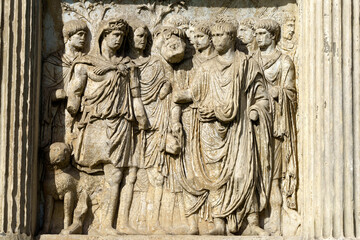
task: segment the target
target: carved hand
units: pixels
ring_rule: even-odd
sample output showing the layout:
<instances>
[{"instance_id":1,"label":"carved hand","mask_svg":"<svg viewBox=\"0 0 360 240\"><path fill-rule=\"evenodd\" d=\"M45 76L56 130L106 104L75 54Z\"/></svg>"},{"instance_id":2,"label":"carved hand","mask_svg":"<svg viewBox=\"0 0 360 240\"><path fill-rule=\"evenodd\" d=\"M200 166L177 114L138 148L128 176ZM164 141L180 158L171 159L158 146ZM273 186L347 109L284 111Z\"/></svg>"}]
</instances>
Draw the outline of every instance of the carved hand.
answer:
<instances>
[{"instance_id":1,"label":"carved hand","mask_svg":"<svg viewBox=\"0 0 360 240\"><path fill-rule=\"evenodd\" d=\"M160 99L163 100L171 91L172 90L171 85L169 82L166 82L162 87L159 94Z\"/></svg>"},{"instance_id":2,"label":"carved hand","mask_svg":"<svg viewBox=\"0 0 360 240\"><path fill-rule=\"evenodd\" d=\"M191 90L185 90L181 91L178 91L173 93L173 102L178 103L183 103L192 102L192 97L190 91Z\"/></svg>"},{"instance_id":3,"label":"carved hand","mask_svg":"<svg viewBox=\"0 0 360 240\"><path fill-rule=\"evenodd\" d=\"M139 131L140 130L146 130L150 128L150 124L146 116L142 116L144 117L139 117L137 118L138 122Z\"/></svg>"},{"instance_id":4,"label":"carved hand","mask_svg":"<svg viewBox=\"0 0 360 240\"><path fill-rule=\"evenodd\" d=\"M70 114L71 116L75 116L77 112L77 108L73 106L67 106L67 110Z\"/></svg>"},{"instance_id":5,"label":"carved hand","mask_svg":"<svg viewBox=\"0 0 360 240\"><path fill-rule=\"evenodd\" d=\"M279 92L280 88L277 86L273 86L275 87L271 87L269 90L269 93L273 99L274 99L278 98L279 94Z\"/></svg>"},{"instance_id":6,"label":"carved hand","mask_svg":"<svg viewBox=\"0 0 360 240\"><path fill-rule=\"evenodd\" d=\"M52 101L55 101L62 100L66 99L67 95L66 97L66 91L65 93L64 89L57 89L54 93L53 91L52 97Z\"/></svg>"},{"instance_id":7,"label":"carved hand","mask_svg":"<svg viewBox=\"0 0 360 240\"><path fill-rule=\"evenodd\" d=\"M199 113L202 120L205 121L211 121L216 119L215 113L214 110L206 107L200 107L199 109Z\"/></svg>"},{"instance_id":8,"label":"carved hand","mask_svg":"<svg viewBox=\"0 0 360 240\"><path fill-rule=\"evenodd\" d=\"M179 139L180 139L180 138L182 134L182 124L179 122L177 122L173 124L172 128L172 132L175 137Z\"/></svg>"},{"instance_id":9,"label":"carved hand","mask_svg":"<svg viewBox=\"0 0 360 240\"><path fill-rule=\"evenodd\" d=\"M259 115L257 111L255 110L251 110L249 114L249 118L253 121L257 121L259 119Z\"/></svg>"}]
</instances>

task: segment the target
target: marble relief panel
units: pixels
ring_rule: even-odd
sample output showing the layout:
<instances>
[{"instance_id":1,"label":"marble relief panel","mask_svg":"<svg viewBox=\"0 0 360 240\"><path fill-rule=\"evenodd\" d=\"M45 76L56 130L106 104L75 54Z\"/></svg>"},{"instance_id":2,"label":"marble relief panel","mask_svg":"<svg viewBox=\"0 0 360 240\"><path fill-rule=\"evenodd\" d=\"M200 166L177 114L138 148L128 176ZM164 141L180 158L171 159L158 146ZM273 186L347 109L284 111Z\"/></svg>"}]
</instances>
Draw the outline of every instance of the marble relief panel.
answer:
<instances>
[{"instance_id":1,"label":"marble relief panel","mask_svg":"<svg viewBox=\"0 0 360 240\"><path fill-rule=\"evenodd\" d=\"M44 2L43 37L43 63L42 68L40 161L42 165L41 178L41 233L62 234L115 235L153 234L295 236L301 229L300 173L297 150L297 92L298 66L297 49L298 9L295 1L240 0L236 1L109 1L49 1Z\"/></svg>"}]
</instances>

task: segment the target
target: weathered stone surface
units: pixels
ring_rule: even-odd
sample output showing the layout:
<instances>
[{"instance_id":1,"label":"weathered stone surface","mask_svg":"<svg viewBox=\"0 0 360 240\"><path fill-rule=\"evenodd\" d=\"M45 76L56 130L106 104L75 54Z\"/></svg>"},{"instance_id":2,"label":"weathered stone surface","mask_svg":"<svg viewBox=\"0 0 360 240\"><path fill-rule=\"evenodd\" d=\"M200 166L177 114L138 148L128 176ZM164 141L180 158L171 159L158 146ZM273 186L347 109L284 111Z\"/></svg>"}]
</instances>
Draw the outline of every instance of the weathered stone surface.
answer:
<instances>
[{"instance_id":1,"label":"weathered stone surface","mask_svg":"<svg viewBox=\"0 0 360 240\"><path fill-rule=\"evenodd\" d=\"M282 237L270 237L248 236L194 236L184 235L172 236L166 235L168 236L158 236L154 235L150 236L146 236L142 235L142 236L137 235L127 236L110 236L106 237L94 236L72 235L65 239L72 240L101 240L142 240L140 239L149 240L161 240L165 239L172 240L178 240L182 239L187 240L193 239L202 240L204 239L209 240L258 240L266 239L273 240L278 240L285 239ZM38 240L54 240L63 239L63 236L55 235L42 235ZM294 239L292 240L301 239L298 237L293 237L291 238L284 238L287 239Z\"/></svg>"},{"instance_id":2,"label":"weathered stone surface","mask_svg":"<svg viewBox=\"0 0 360 240\"><path fill-rule=\"evenodd\" d=\"M203 239L235 239L360 238L360 165L359 146L360 136L359 49L360 3L355 0L327 0L315 2L310 0L240 1L191 0L185 1L89 0L0 1L1 76L0 164L0 239L31 239L35 234L40 239Z\"/></svg>"},{"instance_id":3,"label":"weathered stone surface","mask_svg":"<svg viewBox=\"0 0 360 240\"><path fill-rule=\"evenodd\" d=\"M228 4L234 8L219 10L216 3L196 1L155 2L144 4L128 2L57 1L46 6L45 25L62 31L64 47L57 46L53 32L44 28L44 50L55 49L45 60L43 69L41 153L46 165L44 188L45 200L42 233L118 235L116 234L155 234L226 235L230 234L298 236L301 223L297 193L299 186L296 119L297 105L296 75L297 21L297 5L290 1L280 1L264 8L260 2ZM71 165L65 153L51 154L62 141L71 153ZM59 213L59 205L54 200L63 200L63 214ZM102 186L94 191L93 184ZM96 195L106 197L100 200ZM285 29L281 35L281 25Z\"/></svg>"}]
</instances>

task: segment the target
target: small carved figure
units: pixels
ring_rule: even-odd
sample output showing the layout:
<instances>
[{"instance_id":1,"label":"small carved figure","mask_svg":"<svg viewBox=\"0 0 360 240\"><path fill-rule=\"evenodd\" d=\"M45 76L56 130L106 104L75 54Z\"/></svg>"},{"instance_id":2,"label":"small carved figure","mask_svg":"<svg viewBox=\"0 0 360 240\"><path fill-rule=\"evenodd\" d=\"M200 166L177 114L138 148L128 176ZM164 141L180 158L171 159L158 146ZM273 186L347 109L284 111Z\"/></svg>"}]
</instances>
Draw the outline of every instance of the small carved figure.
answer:
<instances>
[{"instance_id":1,"label":"small carved figure","mask_svg":"<svg viewBox=\"0 0 360 240\"><path fill-rule=\"evenodd\" d=\"M271 209L269 223L269 230L274 234L281 235L281 207L295 216L295 221L298 214L292 209L296 209L296 194L298 177L297 172L296 126L296 101L297 95L295 83L295 70L294 63L288 55L283 54L276 48L280 35L280 26L276 21L269 19L262 19L256 23L256 38L260 51L258 54L258 61L262 69L264 77L266 81L272 105L273 113L274 160L272 172L272 178L270 200L270 205Z\"/></svg>"},{"instance_id":2,"label":"small carved figure","mask_svg":"<svg viewBox=\"0 0 360 240\"><path fill-rule=\"evenodd\" d=\"M255 29L254 27L256 22L254 18L247 18L245 19L244 19L239 22L238 35L239 40L242 45L240 49L248 55L252 56L253 55L258 51L258 48L255 37ZM245 49L244 47L245 44Z\"/></svg>"},{"instance_id":3,"label":"small carved figure","mask_svg":"<svg viewBox=\"0 0 360 240\"><path fill-rule=\"evenodd\" d=\"M44 223L41 233L49 233L55 200L64 200L64 231L71 225L74 207L77 199L77 189L79 177L79 173L72 166L70 163L70 155L71 153L69 147L65 143L57 142L50 145L48 162L46 164L46 171L43 185L45 200L45 210Z\"/></svg>"},{"instance_id":4,"label":"small carved figure","mask_svg":"<svg viewBox=\"0 0 360 240\"><path fill-rule=\"evenodd\" d=\"M64 24L63 33L65 48L57 52L53 53L45 60L43 65L42 88L42 119L41 144L42 148L50 146L51 143L56 142L61 142L70 143L71 139L70 133L72 126L72 118L66 110L67 91L67 87L70 80L70 72L72 64L80 57L84 55L83 52L86 41L86 37L88 30L86 23L80 20L72 20Z\"/></svg>"},{"instance_id":5,"label":"small carved figure","mask_svg":"<svg viewBox=\"0 0 360 240\"><path fill-rule=\"evenodd\" d=\"M89 173L104 171L105 181L110 186L107 190L109 197L104 199L102 205L104 213L104 217L99 233L114 235L122 233L129 234L138 233L127 223L132 199L133 186L136 179L137 159L132 158L134 145L133 124L137 121L139 129L146 129L148 123L140 97L140 91L136 71L129 58L124 57L124 46L128 30L128 23L122 19L111 19L102 22L93 51L87 56L78 60L74 65L73 70L74 77L70 83L67 109L71 115L81 114L78 124L79 134L74 149L75 162L78 168ZM122 193L126 195L120 205L120 214L123 216L119 231L115 230L113 225L117 207L119 202L120 183L124 178L126 191Z\"/></svg>"},{"instance_id":6,"label":"small carved figure","mask_svg":"<svg viewBox=\"0 0 360 240\"><path fill-rule=\"evenodd\" d=\"M277 43L277 48L283 53L288 55L289 56L290 56L293 61L296 54L297 46L297 41L295 37L295 28L296 18L288 13L283 17L281 31L281 38L278 44Z\"/></svg>"}]
</instances>

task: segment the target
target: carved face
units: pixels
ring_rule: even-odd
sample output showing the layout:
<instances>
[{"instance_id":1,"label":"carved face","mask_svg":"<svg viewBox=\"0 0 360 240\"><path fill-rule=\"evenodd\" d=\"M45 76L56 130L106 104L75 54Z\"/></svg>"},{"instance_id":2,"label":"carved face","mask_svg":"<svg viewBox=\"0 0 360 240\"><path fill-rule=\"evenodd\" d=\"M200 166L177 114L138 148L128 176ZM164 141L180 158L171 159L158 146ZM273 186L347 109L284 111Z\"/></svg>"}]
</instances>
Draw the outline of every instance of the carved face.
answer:
<instances>
[{"instance_id":1,"label":"carved face","mask_svg":"<svg viewBox=\"0 0 360 240\"><path fill-rule=\"evenodd\" d=\"M194 45L195 44L194 41L195 43L194 36L195 32L194 31L194 26L189 26L189 27L186 31L186 33L185 31L187 37L189 38L190 44Z\"/></svg>"},{"instance_id":2,"label":"carved face","mask_svg":"<svg viewBox=\"0 0 360 240\"><path fill-rule=\"evenodd\" d=\"M254 38L254 33L252 29L244 25L240 25L238 31L238 36L240 40L243 44L248 44L252 42Z\"/></svg>"},{"instance_id":3,"label":"carved face","mask_svg":"<svg viewBox=\"0 0 360 240\"><path fill-rule=\"evenodd\" d=\"M221 54L225 53L232 47L234 43L233 41L233 37L224 31L219 29L212 31L212 41L215 48L218 53Z\"/></svg>"},{"instance_id":4,"label":"carved face","mask_svg":"<svg viewBox=\"0 0 360 240\"><path fill-rule=\"evenodd\" d=\"M256 30L255 33L257 43L260 49L264 49L271 45L275 38L270 32L263 28L260 28Z\"/></svg>"},{"instance_id":5,"label":"carved face","mask_svg":"<svg viewBox=\"0 0 360 240\"><path fill-rule=\"evenodd\" d=\"M70 161L70 152L67 146L63 143L53 143L50 147L49 158L50 156L50 165L54 166L57 168L62 168L68 165Z\"/></svg>"},{"instance_id":6,"label":"carved face","mask_svg":"<svg viewBox=\"0 0 360 240\"><path fill-rule=\"evenodd\" d=\"M198 31L195 31L193 37L194 35L194 46L196 50L201 51L209 47L209 46L211 42L210 36L202 32Z\"/></svg>"},{"instance_id":7,"label":"carved face","mask_svg":"<svg viewBox=\"0 0 360 240\"><path fill-rule=\"evenodd\" d=\"M114 30L109 33L105 35L104 40L105 41L106 41L108 47L111 49L116 51L117 50L120 48L123 42L124 38L124 34L122 31L116 30Z\"/></svg>"},{"instance_id":8,"label":"carved face","mask_svg":"<svg viewBox=\"0 0 360 240\"><path fill-rule=\"evenodd\" d=\"M293 21L287 21L283 26L283 38L288 40L292 40L293 37L295 32L295 22Z\"/></svg>"},{"instance_id":9,"label":"carved face","mask_svg":"<svg viewBox=\"0 0 360 240\"><path fill-rule=\"evenodd\" d=\"M86 39L86 32L82 30L80 30L71 36L68 40L67 44L69 44L74 47L78 49L83 49L85 45Z\"/></svg>"},{"instance_id":10,"label":"carved face","mask_svg":"<svg viewBox=\"0 0 360 240\"><path fill-rule=\"evenodd\" d=\"M141 27L139 27L134 31L133 44L135 49L144 50L146 46L147 42L147 33L145 29Z\"/></svg>"},{"instance_id":11,"label":"carved face","mask_svg":"<svg viewBox=\"0 0 360 240\"><path fill-rule=\"evenodd\" d=\"M184 57L186 44L185 43L180 37L173 35L171 37L165 40L164 41L161 47L161 51L160 52L161 54L167 62L172 63L178 63L183 60Z\"/></svg>"}]
</instances>

